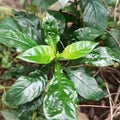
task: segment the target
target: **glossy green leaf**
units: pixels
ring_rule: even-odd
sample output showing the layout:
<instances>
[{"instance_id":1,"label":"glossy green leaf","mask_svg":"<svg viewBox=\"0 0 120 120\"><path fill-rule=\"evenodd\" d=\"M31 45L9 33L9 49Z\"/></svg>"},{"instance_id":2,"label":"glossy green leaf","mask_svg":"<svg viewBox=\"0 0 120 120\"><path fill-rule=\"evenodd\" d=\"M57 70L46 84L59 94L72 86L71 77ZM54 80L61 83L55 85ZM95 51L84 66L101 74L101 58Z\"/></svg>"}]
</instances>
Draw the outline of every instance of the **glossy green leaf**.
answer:
<instances>
[{"instance_id":1,"label":"glossy green leaf","mask_svg":"<svg viewBox=\"0 0 120 120\"><path fill-rule=\"evenodd\" d=\"M59 64L56 64L55 72L48 88L47 94L45 96L43 104L44 113L47 119L50 120L77 120L77 111L76 107L77 107L76 103L77 99L77 94L72 81L67 78L62 72L61 68Z\"/></svg>"},{"instance_id":2,"label":"glossy green leaf","mask_svg":"<svg viewBox=\"0 0 120 120\"><path fill-rule=\"evenodd\" d=\"M27 76L23 76L19 77L13 85L6 93L5 95L4 93L3 99L6 104L10 106L15 106L19 105L24 104L33 100L42 94L45 89L46 86L47 76L39 71L35 71L33 72Z\"/></svg>"},{"instance_id":3,"label":"glossy green leaf","mask_svg":"<svg viewBox=\"0 0 120 120\"><path fill-rule=\"evenodd\" d=\"M117 44L120 43L120 30L119 29L112 29L109 31L111 35L107 34L104 39L102 39L102 41L105 46L110 47L114 51L117 52L118 54L120 54L120 46ZM118 41L118 43L115 41L115 39ZM113 37L114 36L114 38ZM112 36L111 35L112 35ZM115 39L114 39L115 38Z\"/></svg>"},{"instance_id":4,"label":"glossy green leaf","mask_svg":"<svg viewBox=\"0 0 120 120\"><path fill-rule=\"evenodd\" d=\"M94 49L91 53L86 56L85 57L82 61L87 64L89 64L93 66L102 66L100 67L105 66L109 66L114 64L116 62L114 61L119 62L120 62L120 58L119 54L116 53L109 48L107 47L100 47L95 49Z\"/></svg>"},{"instance_id":5,"label":"glossy green leaf","mask_svg":"<svg viewBox=\"0 0 120 120\"><path fill-rule=\"evenodd\" d=\"M28 49L37 45L35 41L34 41L29 37L27 36L23 33L19 32L15 32L11 30L5 30L1 29L0 32L0 43L2 43L7 46L10 47L11 47L15 48L17 52L22 52Z\"/></svg>"},{"instance_id":6,"label":"glossy green leaf","mask_svg":"<svg viewBox=\"0 0 120 120\"><path fill-rule=\"evenodd\" d=\"M57 22L58 28L58 32L60 35L63 34L65 27L66 23L64 22L66 22L64 17L60 12L51 10L46 11L55 18Z\"/></svg>"},{"instance_id":7,"label":"glossy green leaf","mask_svg":"<svg viewBox=\"0 0 120 120\"><path fill-rule=\"evenodd\" d=\"M76 40L74 41L78 40L76 41L85 40L93 40L103 34L104 33L99 30L91 27L85 27L83 28L82 28L75 30L71 36L72 40Z\"/></svg>"},{"instance_id":8,"label":"glossy green leaf","mask_svg":"<svg viewBox=\"0 0 120 120\"><path fill-rule=\"evenodd\" d=\"M44 10L48 9L50 6L54 4L57 0L48 0L50 1L46 0L30 0L33 5L39 6Z\"/></svg>"},{"instance_id":9,"label":"glossy green leaf","mask_svg":"<svg viewBox=\"0 0 120 120\"><path fill-rule=\"evenodd\" d=\"M62 8L64 8L66 4L67 4L69 0L58 0L60 3Z\"/></svg>"},{"instance_id":10,"label":"glossy green leaf","mask_svg":"<svg viewBox=\"0 0 120 120\"><path fill-rule=\"evenodd\" d=\"M108 19L108 12L104 6L101 0L80 0L81 12L82 10L83 15L83 19L86 24L87 25L93 27L102 31L104 31L107 25Z\"/></svg>"},{"instance_id":11,"label":"glossy green leaf","mask_svg":"<svg viewBox=\"0 0 120 120\"><path fill-rule=\"evenodd\" d=\"M18 113L15 111L11 109L6 109L0 112L2 113L2 114L5 119L6 120L20 120L18 117Z\"/></svg>"},{"instance_id":12,"label":"glossy green leaf","mask_svg":"<svg viewBox=\"0 0 120 120\"><path fill-rule=\"evenodd\" d=\"M43 64L47 64L51 62L55 57L54 52L51 46L45 45L38 45L40 46L36 46L27 50L23 53L17 56L17 58L18 58L25 61L35 63Z\"/></svg>"},{"instance_id":13,"label":"glossy green leaf","mask_svg":"<svg viewBox=\"0 0 120 120\"><path fill-rule=\"evenodd\" d=\"M47 9L58 0L30 0L33 5L40 6L43 10Z\"/></svg>"},{"instance_id":14,"label":"glossy green leaf","mask_svg":"<svg viewBox=\"0 0 120 120\"><path fill-rule=\"evenodd\" d=\"M19 27L21 32L26 34L28 36L34 40L39 44L43 44L44 43L43 40L43 33L39 20L39 18L33 14L28 13L24 12L18 12L14 11L14 15L15 15L13 18L13 19Z\"/></svg>"},{"instance_id":15,"label":"glossy green leaf","mask_svg":"<svg viewBox=\"0 0 120 120\"><path fill-rule=\"evenodd\" d=\"M34 100L21 106L19 109L19 111L18 115L21 120L32 120L32 113L38 109L42 103L43 101L44 95L41 96Z\"/></svg>"},{"instance_id":16,"label":"glossy green leaf","mask_svg":"<svg viewBox=\"0 0 120 120\"><path fill-rule=\"evenodd\" d=\"M5 18L7 19L2 19L4 20L0 21L0 29L10 30L15 31L19 31L20 28L19 27L15 21L11 18Z\"/></svg>"},{"instance_id":17,"label":"glossy green leaf","mask_svg":"<svg viewBox=\"0 0 120 120\"><path fill-rule=\"evenodd\" d=\"M60 38L59 36L58 29L59 29L58 26L57 20L51 15L48 13L46 13L46 15L43 20L42 22L42 26L44 30L45 34L45 42L49 45L55 48L56 48L56 45Z\"/></svg>"},{"instance_id":18,"label":"glossy green leaf","mask_svg":"<svg viewBox=\"0 0 120 120\"><path fill-rule=\"evenodd\" d=\"M69 77L73 82L77 91L79 94L79 95L88 100L98 100L102 98L103 96L103 92L101 88L99 86L94 78L90 76L88 72L84 69L82 68L80 68L76 70L65 69L68 74Z\"/></svg>"},{"instance_id":19,"label":"glossy green leaf","mask_svg":"<svg viewBox=\"0 0 120 120\"><path fill-rule=\"evenodd\" d=\"M98 43L87 41L79 41L81 42L76 42L67 46L64 50L59 56L69 60L77 59L86 55L92 51L95 47L97 44Z\"/></svg>"}]
</instances>

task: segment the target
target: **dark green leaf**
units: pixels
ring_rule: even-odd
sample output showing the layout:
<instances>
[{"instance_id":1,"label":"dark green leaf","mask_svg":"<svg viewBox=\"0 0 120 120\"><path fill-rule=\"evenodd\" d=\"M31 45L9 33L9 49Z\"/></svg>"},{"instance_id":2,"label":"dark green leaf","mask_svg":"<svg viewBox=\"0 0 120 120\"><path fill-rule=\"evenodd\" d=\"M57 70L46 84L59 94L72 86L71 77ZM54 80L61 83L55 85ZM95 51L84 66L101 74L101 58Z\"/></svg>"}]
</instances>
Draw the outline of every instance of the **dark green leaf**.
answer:
<instances>
[{"instance_id":1,"label":"dark green leaf","mask_svg":"<svg viewBox=\"0 0 120 120\"><path fill-rule=\"evenodd\" d=\"M35 63L44 64L48 64L49 63L55 58L54 51L51 46L43 45L38 45L40 46L36 46L30 49L29 49L23 53L16 57L18 58L25 61Z\"/></svg>"},{"instance_id":2,"label":"dark green leaf","mask_svg":"<svg viewBox=\"0 0 120 120\"><path fill-rule=\"evenodd\" d=\"M117 52L118 54L120 54L120 46L118 45L118 43L120 44L120 30L119 29L112 29L109 31L111 35L106 35L105 38L103 39L103 42L105 46L110 47L113 51ZM115 38L118 41L118 43L115 41ZM113 36L114 36L114 39ZM112 35L112 36L111 36Z\"/></svg>"},{"instance_id":3,"label":"dark green leaf","mask_svg":"<svg viewBox=\"0 0 120 120\"><path fill-rule=\"evenodd\" d=\"M19 77L17 81L15 83L6 93L3 97L4 102L10 106L15 106L19 105L24 104L31 101L41 95L44 90L46 86L47 77L44 73L43 75L40 71L34 71L36 72L32 72L29 76L23 76Z\"/></svg>"},{"instance_id":4,"label":"dark green leaf","mask_svg":"<svg viewBox=\"0 0 120 120\"><path fill-rule=\"evenodd\" d=\"M71 36L72 39L76 41L77 39L77 41L84 40L93 40L99 36L102 35L103 31L102 33L100 30L90 27L86 27L82 28L75 30Z\"/></svg>"},{"instance_id":5,"label":"dark green leaf","mask_svg":"<svg viewBox=\"0 0 120 120\"><path fill-rule=\"evenodd\" d=\"M108 19L108 12L104 6L103 5L101 0L80 0L81 12L82 10L83 15L83 19L85 23L89 26L93 27L102 31L104 31L107 25Z\"/></svg>"},{"instance_id":6,"label":"dark green leaf","mask_svg":"<svg viewBox=\"0 0 120 120\"><path fill-rule=\"evenodd\" d=\"M32 113L39 108L43 101L44 95L41 96L31 102L25 104L19 108L19 112L18 115L21 120L32 120Z\"/></svg>"},{"instance_id":7,"label":"dark green leaf","mask_svg":"<svg viewBox=\"0 0 120 120\"><path fill-rule=\"evenodd\" d=\"M63 15L59 12L58 11L48 10L47 12L55 18L57 22L58 28L58 32L59 34L63 34L65 27L65 19Z\"/></svg>"},{"instance_id":8,"label":"dark green leaf","mask_svg":"<svg viewBox=\"0 0 120 120\"><path fill-rule=\"evenodd\" d=\"M19 32L15 32L11 30L2 30L1 28L0 33L0 43L4 43L3 44L9 47L11 47L15 48L17 52L22 52L28 49L37 45L35 41L34 41L23 33Z\"/></svg>"},{"instance_id":9,"label":"dark green leaf","mask_svg":"<svg viewBox=\"0 0 120 120\"><path fill-rule=\"evenodd\" d=\"M6 109L0 112L2 113L2 114L5 119L6 120L20 120L18 117L18 113L15 111L11 109Z\"/></svg>"},{"instance_id":10,"label":"dark green leaf","mask_svg":"<svg viewBox=\"0 0 120 120\"><path fill-rule=\"evenodd\" d=\"M43 32L39 21L38 17L33 14L31 14L23 12L18 12L14 11L14 15L15 15L13 19L14 19L14 20L17 24L19 27L21 32L25 33L26 35L30 37L34 40L39 44L43 44Z\"/></svg>"},{"instance_id":11,"label":"dark green leaf","mask_svg":"<svg viewBox=\"0 0 120 120\"><path fill-rule=\"evenodd\" d=\"M49 45L55 48L56 48L56 45L60 38L59 35L59 30L58 32L59 29L57 21L53 16L48 13L46 13L46 15L43 20L42 22L42 26L44 30L45 34L45 42Z\"/></svg>"},{"instance_id":12,"label":"dark green leaf","mask_svg":"<svg viewBox=\"0 0 120 120\"><path fill-rule=\"evenodd\" d=\"M77 91L79 94L79 95L88 100L98 100L102 98L103 96L103 92L101 88L99 86L94 78L90 76L88 72L84 69L82 68L80 68L76 70L64 69L67 71L69 78L73 81Z\"/></svg>"},{"instance_id":13,"label":"dark green leaf","mask_svg":"<svg viewBox=\"0 0 120 120\"><path fill-rule=\"evenodd\" d=\"M114 64L116 62L114 61L119 62L120 62L120 56L109 48L105 47L101 47L94 49L91 53L84 57L82 61L87 64L89 64L95 66L102 66L100 67L105 66L109 66Z\"/></svg>"},{"instance_id":14,"label":"dark green leaf","mask_svg":"<svg viewBox=\"0 0 120 120\"><path fill-rule=\"evenodd\" d=\"M76 42L67 46L64 50L59 56L66 59L70 60L77 59L86 55L89 53L96 47L97 43L88 41L79 41L81 42Z\"/></svg>"},{"instance_id":15,"label":"dark green leaf","mask_svg":"<svg viewBox=\"0 0 120 120\"><path fill-rule=\"evenodd\" d=\"M56 64L55 72L48 88L48 91L46 95L45 96L43 104L44 113L45 115L48 120L77 120L77 111L76 107L77 95L76 91L72 82L72 81L69 80L62 72L61 68L59 64Z\"/></svg>"},{"instance_id":16,"label":"dark green leaf","mask_svg":"<svg viewBox=\"0 0 120 120\"><path fill-rule=\"evenodd\" d=\"M31 2L33 5L40 6L43 10L47 9L58 0L31 0Z\"/></svg>"},{"instance_id":17,"label":"dark green leaf","mask_svg":"<svg viewBox=\"0 0 120 120\"><path fill-rule=\"evenodd\" d=\"M12 18L5 18L7 19L2 19L4 20L0 21L0 29L10 30L15 31L19 31L20 28L19 27L16 23Z\"/></svg>"}]
</instances>

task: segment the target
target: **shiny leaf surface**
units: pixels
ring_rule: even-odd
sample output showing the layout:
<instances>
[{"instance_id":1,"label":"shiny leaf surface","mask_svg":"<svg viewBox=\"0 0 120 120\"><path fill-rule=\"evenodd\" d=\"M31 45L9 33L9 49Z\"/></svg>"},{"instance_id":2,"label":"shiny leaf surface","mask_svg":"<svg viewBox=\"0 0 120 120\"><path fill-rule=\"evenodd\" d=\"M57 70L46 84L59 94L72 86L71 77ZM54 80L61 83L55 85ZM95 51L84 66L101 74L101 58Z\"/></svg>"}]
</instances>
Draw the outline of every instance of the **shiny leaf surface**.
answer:
<instances>
[{"instance_id":1,"label":"shiny leaf surface","mask_svg":"<svg viewBox=\"0 0 120 120\"><path fill-rule=\"evenodd\" d=\"M118 45L118 43L120 44L120 39L119 38L120 38L120 30L119 29L112 29L109 31L111 35L106 35L105 38L103 39L103 42L105 46L110 47L113 51L117 52L118 54L120 54L120 46ZM115 40L116 39L118 41L118 43ZM114 35L114 38L113 38ZM112 36L111 35L112 35ZM115 39L114 38L115 38Z\"/></svg>"},{"instance_id":2,"label":"shiny leaf surface","mask_svg":"<svg viewBox=\"0 0 120 120\"><path fill-rule=\"evenodd\" d=\"M0 21L0 29L11 30L15 31L19 31L20 28L19 27L15 21L11 18L5 18L7 19L2 19L4 20Z\"/></svg>"},{"instance_id":3,"label":"shiny leaf surface","mask_svg":"<svg viewBox=\"0 0 120 120\"><path fill-rule=\"evenodd\" d=\"M46 15L43 20L42 22L42 26L44 30L45 34L45 42L49 45L55 48L56 48L56 45L60 38L59 35L58 31L59 33L58 29L59 29L57 21L53 16L48 13L46 13Z\"/></svg>"},{"instance_id":4,"label":"shiny leaf surface","mask_svg":"<svg viewBox=\"0 0 120 120\"><path fill-rule=\"evenodd\" d=\"M0 43L2 43L7 46L10 47L11 47L15 48L17 52L22 52L32 47L37 45L35 41L34 41L29 37L24 34L25 33L10 31L12 30L2 30L1 28L0 33Z\"/></svg>"},{"instance_id":5,"label":"shiny leaf surface","mask_svg":"<svg viewBox=\"0 0 120 120\"><path fill-rule=\"evenodd\" d=\"M103 31L102 33L101 31L91 27L85 27L83 28L82 28L75 30L71 36L72 40L76 40L74 41L78 40L76 41L85 40L93 40L101 35L102 35Z\"/></svg>"},{"instance_id":6,"label":"shiny leaf surface","mask_svg":"<svg viewBox=\"0 0 120 120\"><path fill-rule=\"evenodd\" d=\"M21 32L24 33L35 41L39 44L43 44L44 43L43 40L43 33L39 20L39 18L33 14L28 13L24 12L18 12L14 11L14 15L15 15L13 18L13 19L19 27Z\"/></svg>"},{"instance_id":7,"label":"shiny leaf surface","mask_svg":"<svg viewBox=\"0 0 120 120\"><path fill-rule=\"evenodd\" d=\"M88 100L98 100L102 98L103 96L103 92L101 88L99 86L94 78L90 76L88 72L84 69L82 68L80 68L76 70L65 69L68 74L69 77L73 82L77 91L79 94L79 95Z\"/></svg>"},{"instance_id":8,"label":"shiny leaf surface","mask_svg":"<svg viewBox=\"0 0 120 120\"><path fill-rule=\"evenodd\" d=\"M101 66L101 67L105 66L109 66L114 64L116 62L114 61L119 62L120 62L120 58L119 54L116 53L109 48L107 47L100 47L95 49L91 52L91 53L86 56L85 57L82 61L87 64L89 64L93 66Z\"/></svg>"},{"instance_id":9,"label":"shiny leaf surface","mask_svg":"<svg viewBox=\"0 0 120 120\"><path fill-rule=\"evenodd\" d=\"M38 109L42 103L43 101L44 95L41 95L41 96L34 100L21 106L19 109L19 111L18 115L21 120L32 120L32 113Z\"/></svg>"},{"instance_id":10,"label":"shiny leaf surface","mask_svg":"<svg viewBox=\"0 0 120 120\"><path fill-rule=\"evenodd\" d=\"M58 0L60 3L62 7L63 9L69 0Z\"/></svg>"},{"instance_id":11,"label":"shiny leaf surface","mask_svg":"<svg viewBox=\"0 0 120 120\"><path fill-rule=\"evenodd\" d=\"M93 27L102 31L104 31L107 25L108 17L108 12L104 6L101 0L80 0L81 12L82 10L83 15L83 19L86 24L87 25Z\"/></svg>"},{"instance_id":12,"label":"shiny leaf surface","mask_svg":"<svg viewBox=\"0 0 120 120\"><path fill-rule=\"evenodd\" d=\"M46 11L55 18L57 22L58 28L58 32L60 35L63 34L65 27L65 23L66 25L65 21L66 22L64 17L60 12L51 10Z\"/></svg>"},{"instance_id":13,"label":"shiny leaf surface","mask_svg":"<svg viewBox=\"0 0 120 120\"><path fill-rule=\"evenodd\" d=\"M55 72L48 88L47 94L45 96L43 104L44 113L47 119L50 120L77 120L77 113L76 104L77 98L77 94L72 81L71 81L62 73L61 68L59 64L56 64L55 68Z\"/></svg>"},{"instance_id":14,"label":"shiny leaf surface","mask_svg":"<svg viewBox=\"0 0 120 120\"><path fill-rule=\"evenodd\" d=\"M5 119L6 120L20 120L18 117L18 116L17 112L11 109L6 109L0 112L2 113L2 114Z\"/></svg>"},{"instance_id":15,"label":"shiny leaf surface","mask_svg":"<svg viewBox=\"0 0 120 120\"><path fill-rule=\"evenodd\" d=\"M47 64L51 62L54 58L55 56L54 57L54 52L51 46L43 45L38 45L40 46L36 46L30 49L29 49L23 53L17 56L17 58L18 58L25 61L34 63L43 64Z\"/></svg>"},{"instance_id":16,"label":"shiny leaf surface","mask_svg":"<svg viewBox=\"0 0 120 120\"><path fill-rule=\"evenodd\" d=\"M41 95L44 90L46 86L47 77L44 73L43 75L40 71L35 71L33 72L27 76L23 76L19 77L15 83L6 93L3 97L3 99L7 105L8 104L10 106L15 106L19 105L24 104L31 101Z\"/></svg>"},{"instance_id":17,"label":"shiny leaf surface","mask_svg":"<svg viewBox=\"0 0 120 120\"><path fill-rule=\"evenodd\" d=\"M79 41L81 42L76 42L67 46L64 50L60 55L60 57L62 57L69 60L77 59L86 55L92 51L95 47L95 46L98 44L93 42L87 41Z\"/></svg>"},{"instance_id":18,"label":"shiny leaf surface","mask_svg":"<svg viewBox=\"0 0 120 120\"><path fill-rule=\"evenodd\" d=\"M33 5L40 6L43 10L47 9L58 0L48 0L50 1L46 0L30 0Z\"/></svg>"}]
</instances>

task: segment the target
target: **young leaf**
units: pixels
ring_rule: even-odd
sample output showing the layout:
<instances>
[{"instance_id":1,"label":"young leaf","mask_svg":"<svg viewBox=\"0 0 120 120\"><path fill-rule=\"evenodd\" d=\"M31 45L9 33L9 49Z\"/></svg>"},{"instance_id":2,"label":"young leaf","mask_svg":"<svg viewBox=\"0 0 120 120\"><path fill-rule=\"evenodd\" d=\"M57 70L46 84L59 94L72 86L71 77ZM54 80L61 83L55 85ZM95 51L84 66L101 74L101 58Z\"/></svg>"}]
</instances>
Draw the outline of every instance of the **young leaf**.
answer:
<instances>
[{"instance_id":1,"label":"young leaf","mask_svg":"<svg viewBox=\"0 0 120 120\"><path fill-rule=\"evenodd\" d=\"M85 40L93 40L99 36L103 34L104 33L99 30L91 27L85 27L83 28L82 28L75 30L71 36L72 40L76 40L74 41L78 40L76 41Z\"/></svg>"},{"instance_id":2,"label":"young leaf","mask_svg":"<svg viewBox=\"0 0 120 120\"><path fill-rule=\"evenodd\" d=\"M89 73L84 70L86 69L80 68L76 70L65 69L68 74L69 77L73 82L77 91L79 94L79 95L88 100L98 100L102 98L103 96L103 92L102 90L97 83L95 79L88 74Z\"/></svg>"},{"instance_id":3,"label":"young leaf","mask_svg":"<svg viewBox=\"0 0 120 120\"><path fill-rule=\"evenodd\" d=\"M54 52L51 46L43 45L38 45L40 46L36 46L34 47L29 49L23 53L17 56L17 58L18 58L25 61L34 63L43 64L47 64L51 62L55 57Z\"/></svg>"},{"instance_id":4,"label":"young leaf","mask_svg":"<svg viewBox=\"0 0 120 120\"><path fill-rule=\"evenodd\" d=\"M45 16L42 22L42 26L44 30L45 34L45 38L46 36L45 41L48 45L49 45L55 48L56 48L56 45L60 38L59 35L58 31L59 33L58 28L59 30L57 20L51 15L48 13L46 13L46 18Z\"/></svg>"},{"instance_id":5,"label":"young leaf","mask_svg":"<svg viewBox=\"0 0 120 120\"><path fill-rule=\"evenodd\" d=\"M95 47L95 46L98 44L93 42L87 41L81 41L79 42L78 42L68 45L64 50L59 56L60 57L62 57L66 59L71 60L77 59L86 55L92 51Z\"/></svg>"},{"instance_id":6,"label":"young leaf","mask_svg":"<svg viewBox=\"0 0 120 120\"><path fill-rule=\"evenodd\" d=\"M47 119L50 120L77 120L77 116L76 112L77 114L76 104L77 98L77 94L74 87L73 82L71 81L62 73L61 68L59 64L56 64L55 68L55 72L51 81L46 95L45 96L43 104L44 113Z\"/></svg>"},{"instance_id":7,"label":"young leaf","mask_svg":"<svg viewBox=\"0 0 120 120\"><path fill-rule=\"evenodd\" d=\"M120 58L118 54L111 50L110 48L106 47L101 47L94 49L94 50L82 59L80 60L87 64L89 64L95 66L101 66L101 67L105 66L109 66L114 64L116 62L114 61L119 62L120 62Z\"/></svg>"},{"instance_id":8,"label":"young leaf","mask_svg":"<svg viewBox=\"0 0 120 120\"><path fill-rule=\"evenodd\" d=\"M108 12L102 3L101 0L80 0L81 12L82 10L83 15L83 19L85 23L89 26L93 27L102 31L104 31L107 25L108 19Z\"/></svg>"},{"instance_id":9,"label":"young leaf","mask_svg":"<svg viewBox=\"0 0 120 120\"><path fill-rule=\"evenodd\" d=\"M35 41L34 41L29 37L27 36L23 33L16 31L18 32L16 32L9 30L3 30L5 29L2 30L1 28L0 33L0 43L2 43L7 46L10 47L11 47L15 48L17 52L22 52L28 49L37 45Z\"/></svg>"},{"instance_id":10,"label":"young leaf","mask_svg":"<svg viewBox=\"0 0 120 120\"><path fill-rule=\"evenodd\" d=\"M2 114L5 119L6 120L20 120L18 117L18 113L15 111L11 109L6 109L0 112L2 113Z\"/></svg>"},{"instance_id":11,"label":"young leaf","mask_svg":"<svg viewBox=\"0 0 120 120\"><path fill-rule=\"evenodd\" d=\"M15 106L19 105L24 104L31 101L41 95L44 90L46 86L47 77L44 73L43 75L40 71L34 71L36 72L32 72L30 75L26 76L22 76L18 78L18 79L12 87L5 93L3 97L3 101L10 106Z\"/></svg>"}]
</instances>

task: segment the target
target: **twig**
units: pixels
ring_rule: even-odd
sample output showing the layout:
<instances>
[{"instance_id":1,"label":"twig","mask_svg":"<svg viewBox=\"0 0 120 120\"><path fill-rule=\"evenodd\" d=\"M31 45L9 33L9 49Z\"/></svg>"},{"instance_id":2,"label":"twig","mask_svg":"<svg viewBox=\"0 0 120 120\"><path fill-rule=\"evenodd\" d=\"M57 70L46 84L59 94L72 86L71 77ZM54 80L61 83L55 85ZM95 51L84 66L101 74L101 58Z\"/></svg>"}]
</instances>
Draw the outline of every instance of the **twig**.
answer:
<instances>
[{"instance_id":1,"label":"twig","mask_svg":"<svg viewBox=\"0 0 120 120\"><path fill-rule=\"evenodd\" d=\"M60 43L63 48L65 48L65 47L62 41L60 39L59 41Z\"/></svg>"},{"instance_id":2,"label":"twig","mask_svg":"<svg viewBox=\"0 0 120 120\"><path fill-rule=\"evenodd\" d=\"M117 93L114 100L114 104L116 105L118 101L120 94L120 85L117 91Z\"/></svg>"},{"instance_id":3,"label":"twig","mask_svg":"<svg viewBox=\"0 0 120 120\"><path fill-rule=\"evenodd\" d=\"M114 16L114 20L116 21L117 16L116 12L117 14L117 7L120 1L120 0L117 0L115 5Z\"/></svg>"},{"instance_id":4,"label":"twig","mask_svg":"<svg viewBox=\"0 0 120 120\"><path fill-rule=\"evenodd\" d=\"M101 69L100 67L95 74L92 76L95 77L100 73Z\"/></svg>"},{"instance_id":5,"label":"twig","mask_svg":"<svg viewBox=\"0 0 120 120\"><path fill-rule=\"evenodd\" d=\"M101 75L102 77L105 82L106 88L109 95L109 99L110 109L110 120L113 120L113 112L112 99L111 94L109 90L108 84L105 79L101 71ZM108 118L105 120L109 120L109 115Z\"/></svg>"},{"instance_id":6,"label":"twig","mask_svg":"<svg viewBox=\"0 0 120 120\"><path fill-rule=\"evenodd\" d=\"M102 108L107 109L105 108L110 108L110 106L106 106L94 105L79 105L79 107L91 107L98 108Z\"/></svg>"},{"instance_id":7,"label":"twig","mask_svg":"<svg viewBox=\"0 0 120 120\"><path fill-rule=\"evenodd\" d=\"M105 31L110 35L111 35L111 36L115 41L119 48L120 48L120 43L119 42L113 34L112 34L107 30Z\"/></svg>"}]
</instances>

